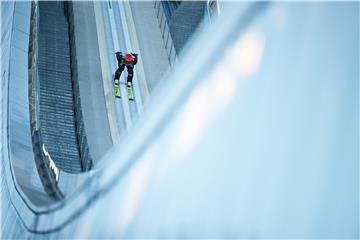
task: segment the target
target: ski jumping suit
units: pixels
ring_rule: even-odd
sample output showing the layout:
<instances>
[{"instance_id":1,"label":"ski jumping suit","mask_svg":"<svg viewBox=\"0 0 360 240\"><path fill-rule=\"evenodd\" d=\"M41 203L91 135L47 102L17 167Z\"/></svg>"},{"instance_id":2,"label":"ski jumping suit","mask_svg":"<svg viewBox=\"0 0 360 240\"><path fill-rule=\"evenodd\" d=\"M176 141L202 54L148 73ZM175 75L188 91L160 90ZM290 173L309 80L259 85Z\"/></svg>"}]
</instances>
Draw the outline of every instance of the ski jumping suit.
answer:
<instances>
[{"instance_id":1,"label":"ski jumping suit","mask_svg":"<svg viewBox=\"0 0 360 240\"><path fill-rule=\"evenodd\" d=\"M133 56L133 60L129 62L124 59L124 54L123 56L122 52L115 52L118 63L118 68L115 73L115 77L114 80L119 80L120 77L126 65L126 67L128 72L127 85L130 86L132 85L133 73L134 65L138 64L137 63L137 54L133 53L130 54Z\"/></svg>"}]
</instances>

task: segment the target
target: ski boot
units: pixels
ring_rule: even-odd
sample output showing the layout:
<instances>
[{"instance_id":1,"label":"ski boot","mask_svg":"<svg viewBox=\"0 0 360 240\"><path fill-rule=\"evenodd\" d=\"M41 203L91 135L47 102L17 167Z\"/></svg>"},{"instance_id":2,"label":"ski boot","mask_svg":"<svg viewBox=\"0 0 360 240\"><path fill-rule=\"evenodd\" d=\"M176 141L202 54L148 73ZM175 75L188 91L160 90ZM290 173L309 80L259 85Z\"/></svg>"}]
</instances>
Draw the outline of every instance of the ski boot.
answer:
<instances>
[{"instance_id":1,"label":"ski boot","mask_svg":"<svg viewBox=\"0 0 360 240\"><path fill-rule=\"evenodd\" d=\"M119 81L120 80L116 79L114 81L114 95L116 98L120 98L121 97L120 92L119 85Z\"/></svg>"},{"instance_id":2,"label":"ski boot","mask_svg":"<svg viewBox=\"0 0 360 240\"><path fill-rule=\"evenodd\" d=\"M130 101L134 101L134 96L133 91L132 84L131 82L127 82L127 88L128 98Z\"/></svg>"}]
</instances>

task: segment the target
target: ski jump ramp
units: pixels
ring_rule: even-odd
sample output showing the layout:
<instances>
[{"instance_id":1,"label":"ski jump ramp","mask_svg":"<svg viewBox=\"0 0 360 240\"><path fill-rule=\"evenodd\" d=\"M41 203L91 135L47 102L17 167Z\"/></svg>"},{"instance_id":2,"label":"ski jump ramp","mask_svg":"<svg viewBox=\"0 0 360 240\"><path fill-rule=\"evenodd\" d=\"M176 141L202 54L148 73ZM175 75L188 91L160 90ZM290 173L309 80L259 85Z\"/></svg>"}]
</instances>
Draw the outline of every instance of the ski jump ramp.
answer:
<instances>
[{"instance_id":1,"label":"ski jump ramp","mask_svg":"<svg viewBox=\"0 0 360 240\"><path fill-rule=\"evenodd\" d=\"M19 190L12 165L15 156L9 143L17 136L11 125L20 111L7 112L13 108L7 97L1 98L2 204L2 237L57 238L359 238L359 60L359 3L260 3L224 3L221 7L224 14L194 38L192 44L187 46L178 63L143 110L139 95L135 101L138 120L131 123L133 110L124 99L116 104L116 114L124 113L125 124L117 126L121 139L102 158L97 168L81 175L82 179L64 199L52 204L36 206ZM126 25L115 26L116 21L109 20L115 50L129 49L128 35L124 33L125 45L116 47L116 38L121 42L120 27L125 33ZM112 6L118 12L109 19L115 19L117 13L124 22L124 2L118 2ZM14 88L5 88L11 79L3 77L2 96L12 96ZM124 126L127 134L121 135Z\"/></svg>"}]
</instances>

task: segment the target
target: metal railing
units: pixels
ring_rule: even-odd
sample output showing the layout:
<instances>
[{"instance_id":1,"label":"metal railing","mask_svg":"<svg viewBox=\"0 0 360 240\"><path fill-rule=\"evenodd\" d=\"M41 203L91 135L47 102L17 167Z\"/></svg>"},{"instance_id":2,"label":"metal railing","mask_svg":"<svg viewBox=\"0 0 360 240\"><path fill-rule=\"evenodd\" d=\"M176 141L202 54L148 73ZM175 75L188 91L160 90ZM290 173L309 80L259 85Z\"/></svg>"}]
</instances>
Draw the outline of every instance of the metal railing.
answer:
<instances>
[{"instance_id":1,"label":"metal railing","mask_svg":"<svg viewBox=\"0 0 360 240\"><path fill-rule=\"evenodd\" d=\"M64 196L58 185L60 172L53 161L44 144L41 135L39 116L40 100L39 102L40 92L40 85L37 65L38 53L37 41L39 25L39 15L38 7L36 2L32 2L31 11L31 19L29 45L29 103L30 121L32 144L36 166L41 182L46 193L55 200L60 200L64 198Z\"/></svg>"},{"instance_id":2,"label":"metal railing","mask_svg":"<svg viewBox=\"0 0 360 240\"><path fill-rule=\"evenodd\" d=\"M40 108L40 84L37 64L36 60L38 57L38 50L37 46L39 33L39 23L40 15L37 4L35 4L34 11L34 15L32 18L32 27L33 31L31 32L33 35L30 39L30 44L32 44L33 51L30 47L30 52L33 52L31 63L31 71L29 71L30 80L29 87L31 83L31 79L33 79L33 87L32 94L34 104L30 104L33 118L30 122L35 126L32 126L32 134L34 134L35 130L39 131L39 141L41 141L40 148L42 148L42 142L39 112ZM76 76L76 61L71 61L72 78L74 107L74 114L77 143L78 145L79 153L81 164L81 169L83 172L88 171L92 168L93 162L88 145L87 136L85 130L82 111L79 85ZM64 14L68 18L69 30L73 32L72 18L72 14L68 12L71 10L71 4L65 3ZM71 38L72 34L69 34L70 38L71 58L76 59L76 53L75 48L73 45L73 38ZM48 160L49 164L52 161ZM56 167L54 162L54 166Z\"/></svg>"},{"instance_id":3,"label":"metal railing","mask_svg":"<svg viewBox=\"0 0 360 240\"><path fill-rule=\"evenodd\" d=\"M77 62L72 60L77 58L77 56L74 35L75 37L74 31L72 2L64 2L64 13L68 21L69 27L69 42L70 48L71 70L72 74L71 75L73 86L74 105L75 121L75 126L78 144L79 146L79 151L82 169L82 171L89 171L93 166L93 160L89 148L82 110L80 88L79 83L77 79Z\"/></svg>"},{"instance_id":4,"label":"metal railing","mask_svg":"<svg viewBox=\"0 0 360 240\"><path fill-rule=\"evenodd\" d=\"M163 40L168 57L168 58L171 68L173 68L177 60L177 55L173 42L170 32L168 24L161 1L154 1L154 6L158 20Z\"/></svg>"}]
</instances>

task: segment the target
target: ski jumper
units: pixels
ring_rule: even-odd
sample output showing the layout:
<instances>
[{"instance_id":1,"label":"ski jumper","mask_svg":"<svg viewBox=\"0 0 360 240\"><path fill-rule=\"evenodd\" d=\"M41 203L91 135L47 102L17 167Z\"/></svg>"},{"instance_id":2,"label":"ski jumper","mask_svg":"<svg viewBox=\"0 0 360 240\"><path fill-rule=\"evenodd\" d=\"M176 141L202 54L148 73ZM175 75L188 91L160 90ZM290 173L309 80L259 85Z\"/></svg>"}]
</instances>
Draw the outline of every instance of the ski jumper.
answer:
<instances>
[{"instance_id":1,"label":"ski jumper","mask_svg":"<svg viewBox=\"0 0 360 240\"><path fill-rule=\"evenodd\" d=\"M125 67L127 68L128 74L127 81L127 85L130 86L132 85L133 75L134 64L135 66L137 63L137 54L133 53L129 53L124 56L122 53L123 52L115 52L118 63L118 68L115 73L115 77L114 80L119 80L120 77Z\"/></svg>"}]
</instances>

